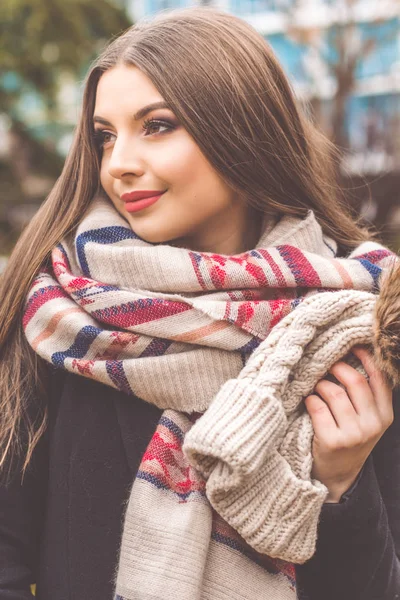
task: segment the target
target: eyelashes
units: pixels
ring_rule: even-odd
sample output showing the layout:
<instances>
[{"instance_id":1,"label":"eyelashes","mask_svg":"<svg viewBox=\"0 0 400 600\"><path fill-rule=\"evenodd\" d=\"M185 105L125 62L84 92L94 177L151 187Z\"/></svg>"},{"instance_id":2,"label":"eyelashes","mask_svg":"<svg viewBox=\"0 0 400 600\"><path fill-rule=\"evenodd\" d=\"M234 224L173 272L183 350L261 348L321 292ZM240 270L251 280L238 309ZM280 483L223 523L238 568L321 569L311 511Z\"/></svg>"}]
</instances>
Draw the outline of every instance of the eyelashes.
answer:
<instances>
[{"instance_id":1,"label":"eyelashes","mask_svg":"<svg viewBox=\"0 0 400 600\"><path fill-rule=\"evenodd\" d=\"M176 129L176 125L168 120L162 119L148 119L143 122L143 131L148 132L155 128L165 128L165 131L155 133L151 133L148 135L162 135ZM109 138L117 137L114 134L106 130L95 129L93 133L93 140L97 148L101 150L110 142L113 140ZM144 137L148 137L147 135Z\"/></svg>"},{"instance_id":2,"label":"eyelashes","mask_svg":"<svg viewBox=\"0 0 400 600\"><path fill-rule=\"evenodd\" d=\"M149 120L145 120L143 124L143 128L145 131L149 131L152 127L164 127L168 130L167 131L163 133L166 133L176 128L175 124L167 120L157 119L147 119Z\"/></svg>"},{"instance_id":3,"label":"eyelashes","mask_svg":"<svg viewBox=\"0 0 400 600\"><path fill-rule=\"evenodd\" d=\"M107 140L107 136L111 136L112 134L106 131L99 130L95 130L93 133L92 137L96 147L101 150L109 140Z\"/></svg>"}]
</instances>

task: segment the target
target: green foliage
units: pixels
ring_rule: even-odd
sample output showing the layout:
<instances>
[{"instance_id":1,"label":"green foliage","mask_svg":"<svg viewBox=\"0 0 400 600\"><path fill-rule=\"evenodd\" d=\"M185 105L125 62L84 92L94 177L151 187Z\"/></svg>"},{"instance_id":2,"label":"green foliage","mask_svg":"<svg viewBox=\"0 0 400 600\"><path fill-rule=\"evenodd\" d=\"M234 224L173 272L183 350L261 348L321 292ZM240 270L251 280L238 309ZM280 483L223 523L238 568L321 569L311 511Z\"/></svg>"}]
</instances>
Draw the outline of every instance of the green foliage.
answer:
<instances>
[{"instance_id":1,"label":"green foliage","mask_svg":"<svg viewBox=\"0 0 400 600\"><path fill-rule=\"evenodd\" d=\"M67 73L79 84L91 62L110 38L118 35L132 24L123 6L123 0L0 0L0 116L6 115L9 125L9 138L11 142L8 156L0 158L0 255L10 249L19 233L12 226L11 210L19 209L24 215L24 206L38 205L44 198L45 193L31 191L43 188L31 185L32 177L43 182L54 182L62 170L63 158L56 152L56 144L62 135L70 132L71 124L62 123L57 108L57 97L63 76ZM37 121L33 119L31 110L26 107L33 107L40 115Z\"/></svg>"},{"instance_id":2,"label":"green foliage","mask_svg":"<svg viewBox=\"0 0 400 600\"><path fill-rule=\"evenodd\" d=\"M2 70L0 74L0 112L9 112L26 84L41 95L46 105L51 108L55 99L59 73L67 71L79 77L83 70L94 57L105 40L120 33L131 24L124 9L114 0L0 0L0 63ZM14 79L14 86L6 81L11 75Z\"/></svg>"}]
</instances>

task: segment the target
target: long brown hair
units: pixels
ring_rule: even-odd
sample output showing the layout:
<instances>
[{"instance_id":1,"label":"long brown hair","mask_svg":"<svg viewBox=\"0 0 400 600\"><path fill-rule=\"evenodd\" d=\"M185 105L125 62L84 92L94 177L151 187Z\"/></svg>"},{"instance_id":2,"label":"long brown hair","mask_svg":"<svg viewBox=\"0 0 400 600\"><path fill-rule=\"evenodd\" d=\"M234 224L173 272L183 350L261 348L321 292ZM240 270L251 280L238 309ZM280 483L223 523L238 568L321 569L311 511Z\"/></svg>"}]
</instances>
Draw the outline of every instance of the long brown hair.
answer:
<instances>
[{"instance_id":1,"label":"long brown hair","mask_svg":"<svg viewBox=\"0 0 400 600\"><path fill-rule=\"evenodd\" d=\"M304 216L312 208L325 232L338 241L341 252L345 253L372 235L349 214L335 179L334 149L303 114L295 100L292 89L269 45L251 26L233 15L208 7L169 11L150 20L143 20L112 42L94 64L87 77L81 118L62 173L54 188L18 241L0 284L0 466L23 450L24 470L46 425L46 370L41 360L28 346L21 324L24 303L33 279L42 265L48 262L52 248L79 223L99 185L99 157L93 142L92 120L97 84L102 74L118 64L133 65L141 69L150 79L220 176L250 204L267 215L286 214Z\"/></svg>"}]
</instances>

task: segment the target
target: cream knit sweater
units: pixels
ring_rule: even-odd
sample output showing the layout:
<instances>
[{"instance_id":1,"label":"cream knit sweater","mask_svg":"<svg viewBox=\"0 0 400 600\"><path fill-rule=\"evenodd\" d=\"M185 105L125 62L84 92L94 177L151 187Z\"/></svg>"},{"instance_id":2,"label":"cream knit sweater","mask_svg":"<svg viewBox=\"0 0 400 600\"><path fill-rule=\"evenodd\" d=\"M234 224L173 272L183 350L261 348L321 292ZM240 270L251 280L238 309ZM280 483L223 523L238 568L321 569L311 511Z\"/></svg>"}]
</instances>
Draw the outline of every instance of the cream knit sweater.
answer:
<instances>
[{"instance_id":1,"label":"cream knit sweater","mask_svg":"<svg viewBox=\"0 0 400 600\"><path fill-rule=\"evenodd\" d=\"M268 337L253 354L237 379L231 379L222 387L209 408L186 435L183 449L193 466L200 471L207 480L207 497L214 508L258 552L300 564L312 556L315 546L320 509L327 495L326 486L311 478L313 429L310 418L301 400L313 391L316 384L336 361L343 358L355 344L370 344L373 333L373 315L377 297L371 293L357 290L343 290L316 294L305 299L299 307L278 323ZM345 359L366 375L358 359L352 354Z\"/></svg>"}]
</instances>

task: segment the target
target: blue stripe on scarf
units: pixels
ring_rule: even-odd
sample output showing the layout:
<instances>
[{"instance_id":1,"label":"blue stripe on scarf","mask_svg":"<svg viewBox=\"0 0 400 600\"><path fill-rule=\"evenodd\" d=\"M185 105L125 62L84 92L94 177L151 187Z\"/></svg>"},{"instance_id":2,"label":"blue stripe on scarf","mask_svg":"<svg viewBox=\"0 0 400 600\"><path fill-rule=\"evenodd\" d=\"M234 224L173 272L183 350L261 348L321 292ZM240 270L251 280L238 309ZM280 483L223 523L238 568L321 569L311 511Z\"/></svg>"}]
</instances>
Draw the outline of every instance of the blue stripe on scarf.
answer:
<instances>
[{"instance_id":1,"label":"blue stripe on scarf","mask_svg":"<svg viewBox=\"0 0 400 600\"><path fill-rule=\"evenodd\" d=\"M129 395L133 395L133 393L128 380L125 374L124 368L124 364L122 360L106 360L106 370L111 380L118 389L123 392Z\"/></svg>"},{"instance_id":2,"label":"blue stripe on scarf","mask_svg":"<svg viewBox=\"0 0 400 600\"><path fill-rule=\"evenodd\" d=\"M70 293L78 300L86 299L95 296L104 292L116 291L120 291L120 287L113 285L105 285L98 284L94 287L79 289Z\"/></svg>"},{"instance_id":3,"label":"blue stripe on scarf","mask_svg":"<svg viewBox=\"0 0 400 600\"><path fill-rule=\"evenodd\" d=\"M161 417L159 421L159 425L162 425L168 428L179 440L181 444L183 444L184 436L184 435L182 431L176 423L172 420L165 416L161 416Z\"/></svg>"},{"instance_id":4,"label":"blue stripe on scarf","mask_svg":"<svg viewBox=\"0 0 400 600\"><path fill-rule=\"evenodd\" d=\"M189 253L195 258L197 264L199 265L202 261L203 259L202 255L197 253L193 251Z\"/></svg>"},{"instance_id":5,"label":"blue stripe on scarf","mask_svg":"<svg viewBox=\"0 0 400 600\"><path fill-rule=\"evenodd\" d=\"M291 301L291 310L293 310L305 299L301 297L297 297ZM323 291L325 291L324 289Z\"/></svg>"},{"instance_id":6,"label":"blue stripe on scarf","mask_svg":"<svg viewBox=\"0 0 400 600\"><path fill-rule=\"evenodd\" d=\"M304 253L297 248L289 245L279 245L275 248L286 263L295 279L297 286L310 287L309 280L314 275L319 279L319 275L305 256Z\"/></svg>"},{"instance_id":7,"label":"blue stripe on scarf","mask_svg":"<svg viewBox=\"0 0 400 600\"><path fill-rule=\"evenodd\" d=\"M145 310L156 305L162 306L169 302L159 298L140 298L140 299L110 306L92 312L92 317L101 321L106 321L112 317L116 317L120 314L125 315L134 314L136 311ZM115 288L119 290L122 288Z\"/></svg>"},{"instance_id":8,"label":"blue stripe on scarf","mask_svg":"<svg viewBox=\"0 0 400 600\"><path fill-rule=\"evenodd\" d=\"M159 489L166 490L173 493L175 495L182 501L186 501L190 496L195 495L205 497L205 491L197 490L191 490L187 492L178 492L173 490L156 476L152 474L139 470L136 476L137 479L141 479L146 481L150 483Z\"/></svg>"},{"instance_id":9,"label":"blue stripe on scarf","mask_svg":"<svg viewBox=\"0 0 400 600\"><path fill-rule=\"evenodd\" d=\"M371 276L373 278L374 284L374 292L378 292L379 291L379 287L378 283L380 275L382 272L382 268L370 262L369 260L361 258L357 258L354 260L358 260L361 263Z\"/></svg>"},{"instance_id":10,"label":"blue stripe on scarf","mask_svg":"<svg viewBox=\"0 0 400 600\"><path fill-rule=\"evenodd\" d=\"M57 247L60 251L62 254L67 266L68 270L71 271L71 265L68 257L67 252L63 245L61 243L57 245Z\"/></svg>"},{"instance_id":11,"label":"blue stripe on scarf","mask_svg":"<svg viewBox=\"0 0 400 600\"><path fill-rule=\"evenodd\" d=\"M328 249L332 252L333 257L336 257L336 252L334 248L332 247L323 239L323 242Z\"/></svg>"},{"instance_id":12,"label":"blue stripe on scarf","mask_svg":"<svg viewBox=\"0 0 400 600\"><path fill-rule=\"evenodd\" d=\"M130 229L120 226L111 226L93 230L91 230L84 232L77 237L76 242L77 253L82 272L85 276L90 277L91 276L85 252L85 247L87 243L92 242L103 244L113 244L128 239L141 239Z\"/></svg>"},{"instance_id":13,"label":"blue stripe on scarf","mask_svg":"<svg viewBox=\"0 0 400 600\"><path fill-rule=\"evenodd\" d=\"M87 352L92 343L103 330L99 328L90 325L82 328L76 337L74 343L66 350L62 352L57 352L52 355L51 359L53 364L58 367L64 367L64 361L68 358L83 358Z\"/></svg>"},{"instance_id":14,"label":"blue stripe on scarf","mask_svg":"<svg viewBox=\"0 0 400 600\"><path fill-rule=\"evenodd\" d=\"M30 296L25 309L25 314L29 310L32 304L36 301L38 297L46 295L50 292L55 291L60 291L60 286L58 285L47 285L44 287L40 288L37 290ZM66 296L65 292L63 295Z\"/></svg>"},{"instance_id":15,"label":"blue stripe on scarf","mask_svg":"<svg viewBox=\"0 0 400 600\"><path fill-rule=\"evenodd\" d=\"M259 346L262 341L262 339L256 336L253 336L252 339L242 346L237 349L238 351L243 353L246 354L251 353Z\"/></svg>"},{"instance_id":16,"label":"blue stripe on scarf","mask_svg":"<svg viewBox=\"0 0 400 600\"><path fill-rule=\"evenodd\" d=\"M172 340L169 340L161 338L156 338L152 340L152 341L140 355L141 358L155 356L160 356L164 355L166 351L170 346L172 344Z\"/></svg>"},{"instance_id":17,"label":"blue stripe on scarf","mask_svg":"<svg viewBox=\"0 0 400 600\"><path fill-rule=\"evenodd\" d=\"M246 365L247 361L254 350L259 346L262 341L262 339L257 337L258 336L254 336L251 340L241 347L237 349L240 354L241 359L243 367Z\"/></svg>"}]
</instances>

